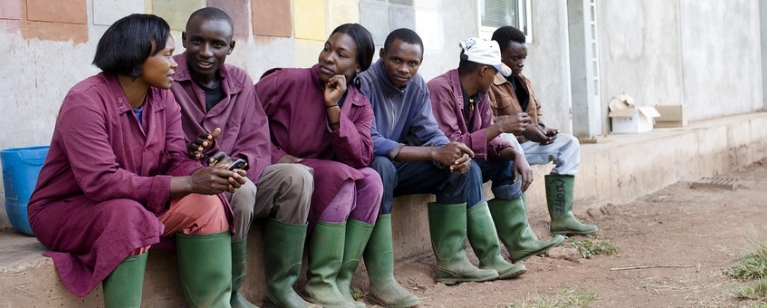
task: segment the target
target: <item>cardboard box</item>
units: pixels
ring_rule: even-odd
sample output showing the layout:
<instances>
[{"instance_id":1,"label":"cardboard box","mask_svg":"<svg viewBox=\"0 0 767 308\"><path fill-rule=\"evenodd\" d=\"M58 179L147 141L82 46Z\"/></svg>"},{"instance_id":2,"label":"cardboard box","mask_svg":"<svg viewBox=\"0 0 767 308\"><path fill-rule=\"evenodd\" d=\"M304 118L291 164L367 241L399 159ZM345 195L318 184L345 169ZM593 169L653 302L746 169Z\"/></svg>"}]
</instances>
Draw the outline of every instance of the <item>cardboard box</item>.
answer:
<instances>
[{"instance_id":1,"label":"cardboard box","mask_svg":"<svg viewBox=\"0 0 767 308\"><path fill-rule=\"evenodd\" d=\"M651 106L645 106L637 107L634 103L632 98L625 94L621 94L612 98L609 107L610 111L608 115L611 119L612 127L611 133L639 133L649 131L653 129L654 119L660 116L657 110Z\"/></svg>"},{"instance_id":2,"label":"cardboard box","mask_svg":"<svg viewBox=\"0 0 767 308\"><path fill-rule=\"evenodd\" d=\"M661 117L656 118L654 127L657 128L683 127L687 125L687 113L685 103L680 105L658 105L654 106L659 113Z\"/></svg>"}]
</instances>

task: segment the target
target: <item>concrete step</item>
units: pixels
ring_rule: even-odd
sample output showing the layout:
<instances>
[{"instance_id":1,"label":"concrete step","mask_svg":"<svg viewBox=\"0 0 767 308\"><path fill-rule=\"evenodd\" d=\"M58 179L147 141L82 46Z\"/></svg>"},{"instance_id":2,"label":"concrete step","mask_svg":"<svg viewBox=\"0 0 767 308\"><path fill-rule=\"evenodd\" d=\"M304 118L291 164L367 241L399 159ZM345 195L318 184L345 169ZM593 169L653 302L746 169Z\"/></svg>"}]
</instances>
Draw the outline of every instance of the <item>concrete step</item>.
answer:
<instances>
[{"instance_id":1,"label":"concrete step","mask_svg":"<svg viewBox=\"0 0 767 308\"><path fill-rule=\"evenodd\" d=\"M704 121L691 122L689 126L682 128L657 129L647 133L631 135L612 135L598 138L597 143L582 145L581 166L576 180L575 213L589 223L599 223L586 214L606 203L625 203L679 181L691 181L720 174L750 164L767 156L767 113L761 112ZM59 280L51 259L41 256L46 249L35 239L7 230L0 232L0 307L103 307L102 292L100 286L83 299L70 294ZM432 195L414 195L396 198L392 217L395 259L401 260L430 251L431 245L429 236L426 203L435 200ZM185 307L174 251L152 250L149 254L141 307ZM262 253L264 249L260 222L256 222L249 235L249 268L245 286L241 290L244 296L259 305L265 289ZM546 210L543 177L553 166L534 166L535 175L533 184L527 194L529 216L545 217ZM354 280L357 287L364 286L366 279L364 271L359 270ZM487 183L484 190L490 199L491 194Z\"/></svg>"}]
</instances>

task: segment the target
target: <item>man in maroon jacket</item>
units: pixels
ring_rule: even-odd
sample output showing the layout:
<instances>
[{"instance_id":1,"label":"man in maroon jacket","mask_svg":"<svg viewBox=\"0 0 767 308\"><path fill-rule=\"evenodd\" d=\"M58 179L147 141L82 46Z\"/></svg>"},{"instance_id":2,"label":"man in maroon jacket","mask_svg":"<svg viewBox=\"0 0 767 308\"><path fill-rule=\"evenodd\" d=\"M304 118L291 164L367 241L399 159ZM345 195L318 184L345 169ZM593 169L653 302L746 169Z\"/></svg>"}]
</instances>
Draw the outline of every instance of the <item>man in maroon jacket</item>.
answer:
<instances>
[{"instance_id":1,"label":"man in maroon jacket","mask_svg":"<svg viewBox=\"0 0 767 308\"><path fill-rule=\"evenodd\" d=\"M235 214L235 233L232 237L232 307L255 307L241 296L237 290L243 284L246 271L247 236L250 224L254 218L266 218L264 246L267 279L269 283L264 302L279 306L299 307L308 305L291 289L301 269L303 249L307 228L306 223L313 185L310 169L300 164L271 164L271 144L267 118L255 94L252 80L243 69L223 63L236 45L233 39L233 22L226 13L216 8L209 7L193 12L181 36L186 52L175 57L178 67L174 76L172 91L182 110L182 125L188 144L189 155L198 159L204 165L218 165L227 166L237 159L244 159L249 167L246 183L234 193L227 195Z\"/></svg>"}]
</instances>

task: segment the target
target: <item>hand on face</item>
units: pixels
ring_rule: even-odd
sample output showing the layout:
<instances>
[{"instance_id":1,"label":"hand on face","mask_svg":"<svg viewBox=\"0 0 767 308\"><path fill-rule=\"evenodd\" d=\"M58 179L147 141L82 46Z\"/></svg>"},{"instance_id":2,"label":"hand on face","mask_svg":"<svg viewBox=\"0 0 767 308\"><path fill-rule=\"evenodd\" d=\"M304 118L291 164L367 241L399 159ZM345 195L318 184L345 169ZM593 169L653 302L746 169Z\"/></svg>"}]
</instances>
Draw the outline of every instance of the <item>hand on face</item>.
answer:
<instances>
[{"instance_id":1,"label":"hand on face","mask_svg":"<svg viewBox=\"0 0 767 308\"><path fill-rule=\"evenodd\" d=\"M329 79L325 85L324 94L325 105L328 106L335 104L337 104L347 89L346 77L343 75L334 75Z\"/></svg>"}]
</instances>

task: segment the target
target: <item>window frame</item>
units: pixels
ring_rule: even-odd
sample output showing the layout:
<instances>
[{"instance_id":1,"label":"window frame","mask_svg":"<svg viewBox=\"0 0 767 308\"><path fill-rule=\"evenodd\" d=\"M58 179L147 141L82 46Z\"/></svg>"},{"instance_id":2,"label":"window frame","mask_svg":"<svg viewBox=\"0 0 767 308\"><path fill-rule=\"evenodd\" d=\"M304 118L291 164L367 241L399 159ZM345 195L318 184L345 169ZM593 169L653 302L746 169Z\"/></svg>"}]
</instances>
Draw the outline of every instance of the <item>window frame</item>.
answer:
<instances>
[{"instance_id":1,"label":"window frame","mask_svg":"<svg viewBox=\"0 0 767 308\"><path fill-rule=\"evenodd\" d=\"M527 43L533 42L533 36L531 16L531 12L532 0L506 0L509 1L516 1L518 7L523 7L524 12L518 15L518 21L516 25L512 25L521 30L525 34ZM491 26L486 26L482 24L482 12L483 0L477 0L477 19L479 31L479 38L491 39L493 32L498 28Z\"/></svg>"}]
</instances>

